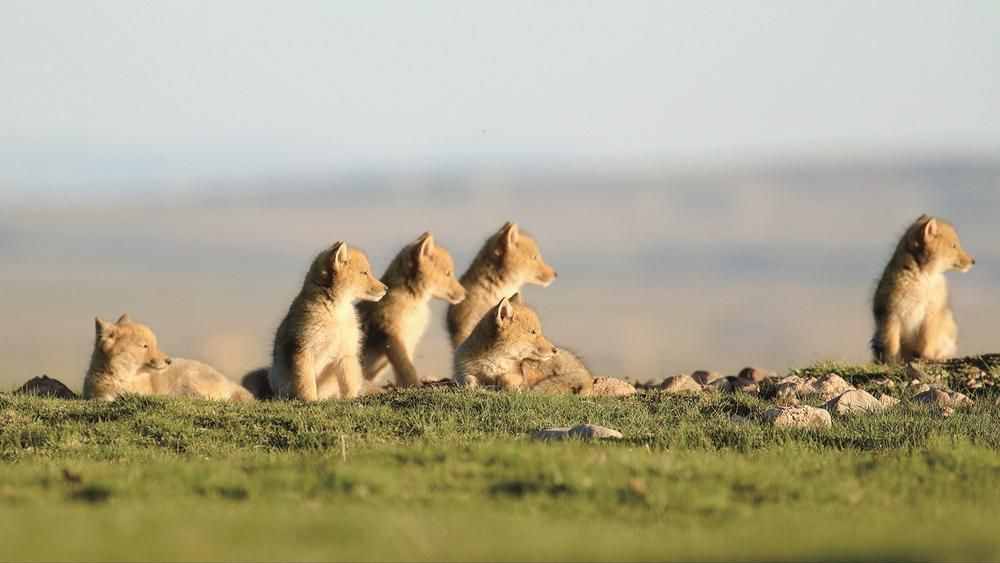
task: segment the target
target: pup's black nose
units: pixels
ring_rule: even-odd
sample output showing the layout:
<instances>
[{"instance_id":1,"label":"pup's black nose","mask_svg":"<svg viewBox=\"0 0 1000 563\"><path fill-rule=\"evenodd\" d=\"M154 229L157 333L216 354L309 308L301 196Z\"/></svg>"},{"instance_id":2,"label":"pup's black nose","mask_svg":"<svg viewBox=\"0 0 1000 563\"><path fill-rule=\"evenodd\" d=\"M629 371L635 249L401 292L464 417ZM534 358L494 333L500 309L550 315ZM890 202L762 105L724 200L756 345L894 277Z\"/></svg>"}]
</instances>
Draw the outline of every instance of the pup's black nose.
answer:
<instances>
[{"instance_id":1,"label":"pup's black nose","mask_svg":"<svg viewBox=\"0 0 1000 563\"><path fill-rule=\"evenodd\" d=\"M552 352L555 356L555 354L558 354L558 349L555 347L552 348Z\"/></svg>"},{"instance_id":2,"label":"pup's black nose","mask_svg":"<svg viewBox=\"0 0 1000 563\"><path fill-rule=\"evenodd\" d=\"M167 365L170 365L172 363L172 359L168 358L167 358L164 360Z\"/></svg>"}]
</instances>

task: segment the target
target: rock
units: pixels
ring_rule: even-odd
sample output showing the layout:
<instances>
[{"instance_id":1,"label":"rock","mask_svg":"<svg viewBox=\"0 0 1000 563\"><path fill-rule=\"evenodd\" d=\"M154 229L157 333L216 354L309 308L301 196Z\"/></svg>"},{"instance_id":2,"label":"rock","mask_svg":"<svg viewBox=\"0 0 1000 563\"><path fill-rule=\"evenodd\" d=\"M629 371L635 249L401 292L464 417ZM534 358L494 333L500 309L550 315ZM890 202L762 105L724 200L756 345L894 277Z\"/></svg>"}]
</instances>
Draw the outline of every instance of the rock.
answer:
<instances>
[{"instance_id":1,"label":"rock","mask_svg":"<svg viewBox=\"0 0 1000 563\"><path fill-rule=\"evenodd\" d=\"M828 401L853 388L848 382L838 375L831 373L822 377L812 385L814 392L820 396L824 401Z\"/></svg>"},{"instance_id":2,"label":"rock","mask_svg":"<svg viewBox=\"0 0 1000 563\"><path fill-rule=\"evenodd\" d=\"M737 376L730 379L729 384L729 389L733 392L742 392L750 394L757 394L759 391L759 386L754 380L741 376Z\"/></svg>"},{"instance_id":3,"label":"rock","mask_svg":"<svg viewBox=\"0 0 1000 563\"><path fill-rule=\"evenodd\" d=\"M857 389L850 389L827 402L824 407L833 414L842 415L879 412L885 408L883 404L871 394L866 391Z\"/></svg>"},{"instance_id":4,"label":"rock","mask_svg":"<svg viewBox=\"0 0 1000 563\"><path fill-rule=\"evenodd\" d=\"M974 401L963 393L955 391L949 391L952 402L952 406L957 407L963 407L970 406L974 405Z\"/></svg>"},{"instance_id":5,"label":"rock","mask_svg":"<svg viewBox=\"0 0 1000 563\"><path fill-rule=\"evenodd\" d=\"M773 407L764 412L764 419L777 427L798 428L829 428L833 425L830 413L826 410L809 406L799 406L797 407Z\"/></svg>"},{"instance_id":6,"label":"rock","mask_svg":"<svg viewBox=\"0 0 1000 563\"><path fill-rule=\"evenodd\" d=\"M702 391L702 386L690 375L683 374L666 378L660 386L663 391L670 394L699 393Z\"/></svg>"},{"instance_id":7,"label":"rock","mask_svg":"<svg viewBox=\"0 0 1000 563\"><path fill-rule=\"evenodd\" d=\"M912 394L917 395L922 394L932 389L929 384L916 382L915 384L911 384L910 391Z\"/></svg>"},{"instance_id":8,"label":"rock","mask_svg":"<svg viewBox=\"0 0 1000 563\"><path fill-rule=\"evenodd\" d=\"M884 410L886 409L894 407L900 403L900 401L892 396L887 394L884 394L879 397L879 401L882 405Z\"/></svg>"},{"instance_id":9,"label":"rock","mask_svg":"<svg viewBox=\"0 0 1000 563\"><path fill-rule=\"evenodd\" d=\"M572 427L567 434L572 437L587 439L623 439L622 433L616 430L610 428L592 424L583 424Z\"/></svg>"},{"instance_id":10,"label":"rock","mask_svg":"<svg viewBox=\"0 0 1000 563\"><path fill-rule=\"evenodd\" d=\"M543 440L563 440L568 438L589 439L587 440L600 439L622 439L623 435L618 431L610 428L592 424L583 424L572 427L554 427L538 430L532 434L532 438Z\"/></svg>"},{"instance_id":11,"label":"rock","mask_svg":"<svg viewBox=\"0 0 1000 563\"><path fill-rule=\"evenodd\" d=\"M947 407L951 406L951 399L947 392L937 389L932 389L928 388L928 389L917 394L914 398L915 401L939 407Z\"/></svg>"},{"instance_id":12,"label":"rock","mask_svg":"<svg viewBox=\"0 0 1000 563\"><path fill-rule=\"evenodd\" d=\"M704 387L704 390L716 392L732 392L730 380L735 378L729 377L720 377Z\"/></svg>"},{"instance_id":13,"label":"rock","mask_svg":"<svg viewBox=\"0 0 1000 563\"><path fill-rule=\"evenodd\" d=\"M815 379L805 380L800 377L792 375L779 379L774 382L775 386L775 399L792 399L802 395L810 394L814 392L813 384Z\"/></svg>"},{"instance_id":14,"label":"rock","mask_svg":"<svg viewBox=\"0 0 1000 563\"><path fill-rule=\"evenodd\" d=\"M739 372L738 377L746 379L758 384L766 379L776 377L775 373L751 367L745 367Z\"/></svg>"},{"instance_id":15,"label":"rock","mask_svg":"<svg viewBox=\"0 0 1000 563\"><path fill-rule=\"evenodd\" d=\"M882 387L889 389L892 389L896 387L896 383L891 379L887 377L876 379L871 381L871 386Z\"/></svg>"},{"instance_id":16,"label":"rock","mask_svg":"<svg viewBox=\"0 0 1000 563\"><path fill-rule=\"evenodd\" d=\"M551 427L535 431L532 435L533 438L543 440L559 440L567 438L569 433L570 427Z\"/></svg>"},{"instance_id":17,"label":"rock","mask_svg":"<svg viewBox=\"0 0 1000 563\"><path fill-rule=\"evenodd\" d=\"M637 388L630 383L621 379L604 377L599 377L593 379L593 386L588 395L595 396L624 397L637 394Z\"/></svg>"},{"instance_id":18,"label":"rock","mask_svg":"<svg viewBox=\"0 0 1000 563\"><path fill-rule=\"evenodd\" d=\"M723 376L718 372L702 370L699 370L692 373L691 376L695 381L702 385L709 385L722 378Z\"/></svg>"},{"instance_id":19,"label":"rock","mask_svg":"<svg viewBox=\"0 0 1000 563\"><path fill-rule=\"evenodd\" d=\"M970 398L961 393L953 391L938 389L930 389L915 396L914 400L918 402L934 406L943 410L959 408L973 405L974 403Z\"/></svg>"},{"instance_id":20,"label":"rock","mask_svg":"<svg viewBox=\"0 0 1000 563\"><path fill-rule=\"evenodd\" d=\"M928 373L915 363L912 362L907 364L905 370L905 374L909 379L921 382L927 382L932 380Z\"/></svg>"},{"instance_id":21,"label":"rock","mask_svg":"<svg viewBox=\"0 0 1000 563\"><path fill-rule=\"evenodd\" d=\"M79 397L76 394L61 382L46 375L42 375L31 379L15 391L15 393L36 395L66 399L75 399Z\"/></svg>"}]
</instances>

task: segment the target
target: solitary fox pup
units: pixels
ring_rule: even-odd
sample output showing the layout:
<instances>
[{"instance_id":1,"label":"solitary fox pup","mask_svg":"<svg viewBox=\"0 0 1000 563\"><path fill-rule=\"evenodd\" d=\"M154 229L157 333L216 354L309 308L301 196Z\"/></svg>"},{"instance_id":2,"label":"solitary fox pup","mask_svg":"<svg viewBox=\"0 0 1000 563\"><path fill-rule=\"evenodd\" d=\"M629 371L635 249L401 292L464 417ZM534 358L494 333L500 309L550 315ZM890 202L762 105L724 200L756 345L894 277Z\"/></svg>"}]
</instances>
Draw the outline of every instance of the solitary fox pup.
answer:
<instances>
[{"instance_id":1,"label":"solitary fox pup","mask_svg":"<svg viewBox=\"0 0 1000 563\"><path fill-rule=\"evenodd\" d=\"M378 301L386 294L386 286L373 277L367 256L360 250L349 247L341 240L316 256L305 278L301 291L293 301L275 336L272 365L268 373L269 385L276 397L313 401L329 398L351 399L358 396L363 379L360 361L362 333L354 304L355 300Z\"/></svg>"},{"instance_id":2,"label":"solitary fox pup","mask_svg":"<svg viewBox=\"0 0 1000 563\"><path fill-rule=\"evenodd\" d=\"M453 305L461 302L465 297L465 290L454 277L454 261L445 249L436 245L430 232L422 234L416 241L404 247L390 264L380 281L388 287L387 295L377 302L367 301L358 304L364 335L362 362L365 379L373 379L391 363L398 386L418 386L420 382L413 360L415 349L426 330L430 317L430 300L435 297L446 300Z\"/></svg>"},{"instance_id":3,"label":"solitary fox pup","mask_svg":"<svg viewBox=\"0 0 1000 563\"><path fill-rule=\"evenodd\" d=\"M84 397L102 400L112 400L122 394L159 395L220 400L249 401L254 399L250 393L224 376L212 367L196 361L176 358L172 360L158 348L157 339L149 327L131 321L127 315L122 315L115 324L96 318L96 339L90 366L84 380Z\"/></svg>"},{"instance_id":4,"label":"solitary fox pup","mask_svg":"<svg viewBox=\"0 0 1000 563\"><path fill-rule=\"evenodd\" d=\"M485 313L495 306L499 300L517 294L525 283L549 286L558 275L543 259L537 243L533 238L521 232L516 224L508 222L496 233L489 237L460 280L466 292L466 299L450 306L447 315L447 325L453 347L457 348L471 333Z\"/></svg>"},{"instance_id":5,"label":"solitary fox pup","mask_svg":"<svg viewBox=\"0 0 1000 563\"><path fill-rule=\"evenodd\" d=\"M494 386L506 390L530 388L537 382L526 378L522 370L522 363L528 359L543 361L549 360L559 354L558 349L544 337L538 317L532 309L505 297L484 315L469 336L459 345L454 358L455 368L454 379L460 385L469 387L484 386Z\"/></svg>"},{"instance_id":6,"label":"solitary fox pup","mask_svg":"<svg viewBox=\"0 0 1000 563\"><path fill-rule=\"evenodd\" d=\"M948 302L948 288L944 273L950 270L969 271L976 261L962 249L955 227L940 219L921 215L905 232L884 272L875 292L873 303L875 330L871 343L874 359L879 362L894 363L916 359L940 360L953 356L957 350L957 326Z\"/></svg>"}]
</instances>

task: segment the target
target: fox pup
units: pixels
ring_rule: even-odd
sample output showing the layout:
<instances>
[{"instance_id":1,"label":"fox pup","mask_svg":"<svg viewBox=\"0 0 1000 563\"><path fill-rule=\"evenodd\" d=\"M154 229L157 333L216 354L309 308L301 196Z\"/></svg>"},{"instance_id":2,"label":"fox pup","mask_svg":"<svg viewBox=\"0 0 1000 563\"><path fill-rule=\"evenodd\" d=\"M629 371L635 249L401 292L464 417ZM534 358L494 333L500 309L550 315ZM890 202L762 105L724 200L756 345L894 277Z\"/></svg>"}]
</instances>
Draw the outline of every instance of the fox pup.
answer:
<instances>
[{"instance_id":1,"label":"fox pup","mask_svg":"<svg viewBox=\"0 0 1000 563\"><path fill-rule=\"evenodd\" d=\"M950 270L969 271L976 261L962 249L955 227L940 219L921 215L906 231L899 243L878 284L873 301L875 332L871 342L874 359L879 362L894 363L916 359L940 360L953 356L957 350L957 326L948 302L948 288L944 273Z\"/></svg>"},{"instance_id":2,"label":"fox pup","mask_svg":"<svg viewBox=\"0 0 1000 563\"><path fill-rule=\"evenodd\" d=\"M131 321L127 315L123 315L113 324L96 317L96 339L90 365L84 380L84 397L102 400L112 400L123 394L158 395L222 400L245 401L254 400L250 393L211 367L196 361L183 359L171 359L158 348L157 339L149 327Z\"/></svg>"},{"instance_id":3,"label":"fox pup","mask_svg":"<svg viewBox=\"0 0 1000 563\"><path fill-rule=\"evenodd\" d=\"M554 269L545 263L535 240L526 234L520 232L516 224L509 222L487 240L460 281L466 292L465 300L449 307L447 315L447 325L453 348L457 348L472 332L487 311L494 307L501 298L506 298L518 293L525 282L546 287L552 283L557 275Z\"/></svg>"},{"instance_id":4,"label":"fox pup","mask_svg":"<svg viewBox=\"0 0 1000 563\"><path fill-rule=\"evenodd\" d=\"M317 255L305 277L301 291L293 301L275 336L272 365L268 373L269 386L275 397L313 401L329 398L351 399L359 395L363 379L360 361L362 333L354 304L355 300L378 301L386 294L387 287L372 276L368 258L363 252L340 241Z\"/></svg>"},{"instance_id":5,"label":"fox pup","mask_svg":"<svg viewBox=\"0 0 1000 563\"><path fill-rule=\"evenodd\" d=\"M414 352L427 327L430 316L430 300L435 297L446 300L453 305L461 302L465 297L465 290L454 276L454 264L451 256L445 249L435 244L430 232L423 234L414 242L403 248L390 264L380 281L388 287L387 295L377 302L365 301L357 305L364 333L362 363L365 379L373 379L391 363L398 386L415 386L421 384L413 362Z\"/></svg>"},{"instance_id":6,"label":"fox pup","mask_svg":"<svg viewBox=\"0 0 1000 563\"><path fill-rule=\"evenodd\" d=\"M522 362L527 359L546 361L558 355L558 349L544 337L538 317L533 310L526 306L504 297L483 316L467 339L461 343L456 351L454 361L455 365L454 380L460 385L468 387L493 386L506 390L512 390L529 388L537 382L526 379L522 370Z\"/></svg>"}]
</instances>

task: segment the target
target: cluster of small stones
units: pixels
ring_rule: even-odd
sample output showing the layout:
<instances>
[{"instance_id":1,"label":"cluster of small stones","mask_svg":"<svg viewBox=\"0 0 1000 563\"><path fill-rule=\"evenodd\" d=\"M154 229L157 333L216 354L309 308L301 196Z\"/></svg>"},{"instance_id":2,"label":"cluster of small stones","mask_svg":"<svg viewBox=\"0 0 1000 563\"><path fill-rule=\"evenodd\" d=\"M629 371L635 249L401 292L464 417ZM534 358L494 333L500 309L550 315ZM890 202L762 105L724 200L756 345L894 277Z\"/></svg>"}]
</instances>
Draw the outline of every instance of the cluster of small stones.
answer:
<instances>
[{"instance_id":1,"label":"cluster of small stones","mask_svg":"<svg viewBox=\"0 0 1000 563\"><path fill-rule=\"evenodd\" d=\"M773 400L775 404L763 414L764 420L778 427L823 428L832 426L833 416L847 416L882 412L899 404L900 400L890 395L888 391L898 389L916 402L929 405L942 415L949 416L955 409L971 405L973 401L966 395L946 388L915 366L909 366L907 374L913 376L913 380L898 385L888 377L869 381L869 387L882 389L878 397L866 390L855 387L839 375L832 373L817 377L803 377L796 375L778 376L773 372L747 366L735 376L723 376L718 373L704 370L669 377L657 384L639 385L645 391L678 395L717 392L731 393L742 392ZM799 404L802 399L818 399L824 403L822 408Z\"/></svg>"}]
</instances>

